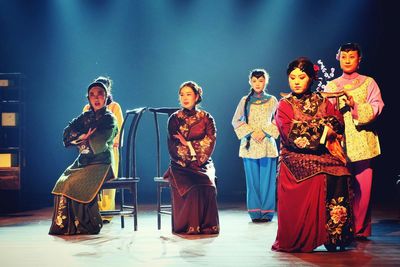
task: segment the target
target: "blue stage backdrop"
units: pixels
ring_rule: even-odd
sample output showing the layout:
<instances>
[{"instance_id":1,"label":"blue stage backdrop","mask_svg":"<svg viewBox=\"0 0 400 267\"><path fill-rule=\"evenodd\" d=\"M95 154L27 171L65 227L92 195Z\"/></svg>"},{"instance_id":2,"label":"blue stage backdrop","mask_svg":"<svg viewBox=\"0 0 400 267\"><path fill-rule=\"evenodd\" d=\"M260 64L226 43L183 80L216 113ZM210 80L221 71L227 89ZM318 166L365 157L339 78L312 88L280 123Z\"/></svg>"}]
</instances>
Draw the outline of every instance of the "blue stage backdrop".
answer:
<instances>
[{"instance_id":1,"label":"blue stage backdrop","mask_svg":"<svg viewBox=\"0 0 400 267\"><path fill-rule=\"evenodd\" d=\"M394 201L394 180L399 170L394 158L389 156L399 148L398 141L394 145L393 117L399 111L392 106L398 86L394 84L394 57L398 57L392 35L395 27L389 23L393 7L377 1L338 0L334 1L308 1L284 0L280 1L240 0L203 1L197 0L135 1L123 0L19 1L0 1L0 72L21 72L25 75L26 115L26 171L22 192L26 206L46 206L52 205L50 191L61 173L77 156L75 149L64 149L62 142L62 130L72 118L80 114L86 102L86 88L90 81L100 75L110 76L114 82L113 94L124 110L144 106L153 107L178 105L177 87L185 80L194 80L204 88L204 100L201 106L214 116L218 131L216 150L213 156L219 180L218 188L219 200L244 202L246 189L242 161L238 156L239 143L230 124L239 99L249 91L248 74L252 68L265 68L270 74L269 93L279 98L279 92L289 92L286 73L287 63L298 56L307 56L314 61L321 59L327 67L339 68L335 55L340 43L357 42L363 47L364 56L361 73L374 77L380 86L387 105L379 123L383 155L376 160L377 168L374 184L374 201ZM137 170L141 180L139 187L139 203L155 202L156 192L153 177L155 173L155 135L151 113L145 113L138 132ZM167 151L163 149L164 170L167 163Z\"/></svg>"}]
</instances>

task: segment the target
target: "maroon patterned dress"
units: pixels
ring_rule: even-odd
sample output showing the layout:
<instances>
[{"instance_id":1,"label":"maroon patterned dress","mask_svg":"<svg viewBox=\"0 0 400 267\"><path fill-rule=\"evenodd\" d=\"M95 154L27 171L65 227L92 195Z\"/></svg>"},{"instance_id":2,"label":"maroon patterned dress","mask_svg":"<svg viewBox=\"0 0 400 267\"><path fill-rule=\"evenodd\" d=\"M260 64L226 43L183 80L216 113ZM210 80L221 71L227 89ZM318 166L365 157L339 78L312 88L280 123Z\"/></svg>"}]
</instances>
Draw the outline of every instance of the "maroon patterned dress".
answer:
<instances>
[{"instance_id":1,"label":"maroon patterned dress","mask_svg":"<svg viewBox=\"0 0 400 267\"><path fill-rule=\"evenodd\" d=\"M333 105L319 94L309 92L302 95L296 95L292 94L280 100L275 118L281 137L281 151L279 161L279 171L277 187L278 207L278 228L276 240L272 247L273 250L291 252L309 252L321 245L325 245L328 250L336 250L337 246L343 249L352 240L353 232L352 224L353 224L349 189L350 173L347 167L339 158L332 155L326 147L324 139L326 125L330 126L337 134L342 134L344 129L343 118Z\"/></svg>"},{"instance_id":2,"label":"maroon patterned dress","mask_svg":"<svg viewBox=\"0 0 400 267\"><path fill-rule=\"evenodd\" d=\"M181 109L170 116L168 123L168 146L171 162L169 167L164 176L170 180L172 192L173 216L173 232L185 234L215 234L219 233L219 221L217 204L216 200L215 169L211 157L215 146L216 136L216 130L214 121L211 115L202 110L194 109L193 110ZM178 139L174 137L179 131L187 141L191 143L192 151L188 146L182 145Z\"/></svg>"}]
</instances>

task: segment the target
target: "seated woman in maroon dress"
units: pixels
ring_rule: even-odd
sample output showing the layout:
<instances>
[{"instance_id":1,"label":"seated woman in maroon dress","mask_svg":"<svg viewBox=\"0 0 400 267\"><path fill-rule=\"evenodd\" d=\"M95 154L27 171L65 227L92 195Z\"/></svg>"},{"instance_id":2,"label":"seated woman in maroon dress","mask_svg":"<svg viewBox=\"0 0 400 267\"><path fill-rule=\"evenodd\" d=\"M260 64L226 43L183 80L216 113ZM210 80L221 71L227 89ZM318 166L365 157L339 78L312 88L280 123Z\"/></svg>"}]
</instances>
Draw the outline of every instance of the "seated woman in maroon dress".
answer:
<instances>
[{"instance_id":1,"label":"seated woman in maroon dress","mask_svg":"<svg viewBox=\"0 0 400 267\"><path fill-rule=\"evenodd\" d=\"M171 115L168 121L168 146L171 162L169 167L164 176L170 180L172 191L173 213L173 233L182 234L215 234L219 233L219 222L216 198L215 171L211 156L215 147L216 137L216 130L214 120L210 114L203 110L198 109L197 106L202 100L202 90L195 82L189 81L181 85L179 91L179 98L182 108Z\"/></svg>"},{"instance_id":2,"label":"seated woman in maroon dress","mask_svg":"<svg viewBox=\"0 0 400 267\"><path fill-rule=\"evenodd\" d=\"M306 58L298 58L288 65L287 74L290 87L292 92L280 100L278 106L275 118L281 137L281 149L279 161L279 171L277 187L278 206L278 228L276 240L272 247L272 250L290 252L311 252L320 245L324 245L328 251L336 251L338 246L342 250L351 241L353 235L349 188L350 173L346 166L346 160L340 145L340 139L344 129L343 118L340 112L325 98L319 93L310 90L317 71L311 61Z\"/></svg>"}]
</instances>

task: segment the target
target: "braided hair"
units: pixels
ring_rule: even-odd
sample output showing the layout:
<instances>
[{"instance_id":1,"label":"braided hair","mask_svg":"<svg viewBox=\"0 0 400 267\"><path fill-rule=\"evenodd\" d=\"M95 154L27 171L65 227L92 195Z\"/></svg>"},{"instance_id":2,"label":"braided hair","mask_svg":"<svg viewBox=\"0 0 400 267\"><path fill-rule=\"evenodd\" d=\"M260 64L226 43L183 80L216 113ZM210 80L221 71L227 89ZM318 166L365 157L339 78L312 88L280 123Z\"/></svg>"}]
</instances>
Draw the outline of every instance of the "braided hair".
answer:
<instances>
[{"instance_id":1,"label":"braided hair","mask_svg":"<svg viewBox=\"0 0 400 267\"><path fill-rule=\"evenodd\" d=\"M251 78L254 77L258 78L263 77L266 79L266 83L268 83L269 77L268 73L263 69L255 69L251 71L249 75L249 81L251 81ZM253 88L251 88L250 92L247 96L245 100L244 110L245 122L248 123L248 111L247 107L252 95L254 95L254 91L255 92ZM251 136L248 136L246 137L247 141L245 147L248 150L250 146L250 142Z\"/></svg>"}]
</instances>

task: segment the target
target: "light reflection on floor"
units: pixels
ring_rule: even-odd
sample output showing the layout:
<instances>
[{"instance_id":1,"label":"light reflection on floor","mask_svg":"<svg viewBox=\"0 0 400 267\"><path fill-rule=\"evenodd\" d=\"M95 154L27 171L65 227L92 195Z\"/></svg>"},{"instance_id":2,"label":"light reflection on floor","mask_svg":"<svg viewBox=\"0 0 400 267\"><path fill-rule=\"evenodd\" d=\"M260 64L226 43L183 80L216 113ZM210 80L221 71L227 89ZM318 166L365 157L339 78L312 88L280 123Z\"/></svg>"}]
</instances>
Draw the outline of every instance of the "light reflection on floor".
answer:
<instances>
[{"instance_id":1,"label":"light reflection on floor","mask_svg":"<svg viewBox=\"0 0 400 267\"><path fill-rule=\"evenodd\" d=\"M400 226L398 218L393 213L381 212L374 220L373 230L375 234L370 241L356 244L346 252L336 253L327 253L323 247L318 248L316 253L307 253L293 254L272 252L270 249L275 237L277 226L276 217L271 223L251 223L243 205L228 205L220 209L221 231L219 235L205 236L180 236L171 234L170 216L163 216L162 229L157 231L157 220L155 212L152 206L142 206L138 218L138 231L134 232L132 218L126 218L124 230L120 228L120 218L114 218L110 224L106 224L99 235L89 236L51 236L47 234L50 224L51 208L19 214L21 216L5 217L0 217L0 236L1 266L97 266L144 266L148 267L159 266L266 266L289 265L318 266L322 263L327 266L343 265L341 266L385 264L397 263L400 256L394 252L400 252Z\"/></svg>"}]
</instances>

